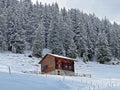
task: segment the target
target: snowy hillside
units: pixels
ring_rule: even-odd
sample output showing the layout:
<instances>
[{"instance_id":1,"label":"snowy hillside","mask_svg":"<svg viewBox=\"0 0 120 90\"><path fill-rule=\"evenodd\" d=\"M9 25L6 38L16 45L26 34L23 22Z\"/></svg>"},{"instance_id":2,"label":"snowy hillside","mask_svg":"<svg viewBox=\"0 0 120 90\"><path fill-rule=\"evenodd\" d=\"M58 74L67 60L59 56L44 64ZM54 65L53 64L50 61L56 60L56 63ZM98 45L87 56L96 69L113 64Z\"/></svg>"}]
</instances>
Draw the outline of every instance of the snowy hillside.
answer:
<instances>
[{"instance_id":1,"label":"snowy hillside","mask_svg":"<svg viewBox=\"0 0 120 90\"><path fill-rule=\"evenodd\" d=\"M0 88L2 90L77 90L78 87L83 88L87 88L88 85L84 84L79 84L79 82L77 81L75 82L71 80L71 77L65 77L65 79L62 78L64 77L58 76L54 76L38 75L39 76L31 75L25 75L15 74L9 75L6 73L0 73L0 86L3 86L1 87ZM5 86L8 85L7 87Z\"/></svg>"},{"instance_id":2,"label":"snowy hillside","mask_svg":"<svg viewBox=\"0 0 120 90\"><path fill-rule=\"evenodd\" d=\"M27 52L26 54L15 54L8 52L4 52L6 53L0 53L0 90L120 90L120 68L119 70L120 66L118 65L105 65L99 64L95 62L90 62L86 64L85 64L81 62L76 62L75 65L75 71L76 73L87 74L91 74L92 76L91 78L83 77L79 77L71 76L73 77L67 76L48 75L45 75L37 74L35 73L40 71L40 68L38 64L39 60L40 59L34 58L35 57L29 58L28 55L31 54ZM11 70L12 73L10 74L7 72L9 71L8 66L10 66ZM7 88L6 86L7 84Z\"/></svg>"},{"instance_id":3,"label":"snowy hillside","mask_svg":"<svg viewBox=\"0 0 120 90\"><path fill-rule=\"evenodd\" d=\"M4 53L0 53L0 68L1 66L0 71L1 69L8 72L8 66L10 66L12 72L17 72L32 73L37 73L39 68L40 71L40 68L38 64L39 61L41 61L37 58L33 57L29 58L31 57L27 57L32 53L30 52L25 52L25 54L14 54L10 52L6 52Z\"/></svg>"}]
</instances>

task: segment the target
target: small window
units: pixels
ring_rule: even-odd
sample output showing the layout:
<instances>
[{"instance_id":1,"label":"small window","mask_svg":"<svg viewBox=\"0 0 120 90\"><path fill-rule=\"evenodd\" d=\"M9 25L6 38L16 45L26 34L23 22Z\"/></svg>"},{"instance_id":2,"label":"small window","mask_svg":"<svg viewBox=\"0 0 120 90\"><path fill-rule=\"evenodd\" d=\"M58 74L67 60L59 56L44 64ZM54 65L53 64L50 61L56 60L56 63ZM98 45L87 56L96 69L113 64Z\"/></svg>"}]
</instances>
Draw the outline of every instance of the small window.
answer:
<instances>
[{"instance_id":1,"label":"small window","mask_svg":"<svg viewBox=\"0 0 120 90\"><path fill-rule=\"evenodd\" d=\"M48 68L48 65L43 65L42 67L41 65L41 70L44 70Z\"/></svg>"}]
</instances>

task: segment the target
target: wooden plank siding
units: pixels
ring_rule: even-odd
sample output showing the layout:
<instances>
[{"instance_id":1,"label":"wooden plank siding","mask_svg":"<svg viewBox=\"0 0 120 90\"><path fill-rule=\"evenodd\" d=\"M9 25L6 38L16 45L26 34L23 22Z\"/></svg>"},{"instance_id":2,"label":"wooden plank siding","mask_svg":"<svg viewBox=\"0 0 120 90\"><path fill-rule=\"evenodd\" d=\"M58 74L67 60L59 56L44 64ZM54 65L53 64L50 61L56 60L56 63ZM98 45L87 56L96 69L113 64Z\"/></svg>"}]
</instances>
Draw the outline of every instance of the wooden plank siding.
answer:
<instances>
[{"instance_id":1,"label":"wooden plank siding","mask_svg":"<svg viewBox=\"0 0 120 90\"><path fill-rule=\"evenodd\" d=\"M52 71L55 70L55 59L54 61L55 57L49 55L41 61L41 69L42 73L47 73Z\"/></svg>"},{"instance_id":2,"label":"wooden plank siding","mask_svg":"<svg viewBox=\"0 0 120 90\"><path fill-rule=\"evenodd\" d=\"M52 54L48 54L46 55L45 55L39 63L40 65L41 63L41 73L53 74L58 75L74 75L74 60L66 57L56 55Z\"/></svg>"},{"instance_id":3,"label":"wooden plank siding","mask_svg":"<svg viewBox=\"0 0 120 90\"><path fill-rule=\"evenodd\" d=\"M55 68L58 69L62 70L73 71L74 73L74 61L72 60L63 59L59 58L56 58L55 61Z\"/></svg>"}]
</instances>

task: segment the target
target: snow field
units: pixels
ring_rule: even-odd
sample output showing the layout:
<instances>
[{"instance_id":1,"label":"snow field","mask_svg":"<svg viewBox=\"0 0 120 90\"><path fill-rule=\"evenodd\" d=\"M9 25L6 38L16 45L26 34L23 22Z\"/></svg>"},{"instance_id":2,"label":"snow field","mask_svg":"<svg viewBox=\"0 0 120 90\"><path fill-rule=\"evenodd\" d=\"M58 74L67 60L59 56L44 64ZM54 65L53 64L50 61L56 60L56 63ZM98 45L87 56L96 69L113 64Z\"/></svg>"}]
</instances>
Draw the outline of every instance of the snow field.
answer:
<instances>
[{"instance_id":1,"label":"snow field","mask_svg":"<svg viewBox=\"0 0 120 90\"><path fill-rule=\"evenodd\" d=\"M89 62L86 64L85 65L82 61L76 62L75 63L75 72L77 73L86 74L90 74L93 76L90 78L84 77L66 76L62 76L42 74L38 74L39 71L40 73L40 67L37 63L41 60L40 59L32 57L33 58L29 58L28 55L31 53L19 54L15 54L8 52L4 52L6 53L0 53L0 90L39 90L37 89L44 90L120 90L120 74L119 76L120 70L120 66L118 65L105 65L99 64L95 62ZM11 70L11 75L9 72L9 66ZM7 88L6 86L7 84ZM27 74L24 74L25 73Z\"/></svg>"}]
</instances>

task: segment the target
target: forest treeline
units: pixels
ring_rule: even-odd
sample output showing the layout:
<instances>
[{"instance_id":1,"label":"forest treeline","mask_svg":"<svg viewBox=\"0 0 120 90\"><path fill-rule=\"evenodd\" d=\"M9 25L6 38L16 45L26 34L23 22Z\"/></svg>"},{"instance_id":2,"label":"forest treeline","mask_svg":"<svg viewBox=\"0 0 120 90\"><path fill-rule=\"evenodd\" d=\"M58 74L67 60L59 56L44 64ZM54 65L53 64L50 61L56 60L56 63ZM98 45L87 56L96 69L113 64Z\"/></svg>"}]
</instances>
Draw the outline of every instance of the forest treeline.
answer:
<instances>
[{"instance_id":1,"label":"forest treeline","mask_svg":"<svg viewBox=\"0 0 120 90\"><path fill-rule=\"evenodd\" d=\"M113 57L119 59L120 59L120 25L114 22L113 25L106 17L101 20L93 14L88 14L84 13L77 9L73 9L59 8L58 4L57 3L49 4L43 4L38 2L38 1L34 4L29 0L0 0L0 51L11 51L15 53L22 53L26 50L30 50L32 51L34 56L38 56L40 57L42 56L42 52L44 48L47 48L51 50L51 53L55 54L62 55L73 58L78 57L83 57L85 61L86 60L95 60L101 63L106 63L112 60Z\"/></svg>"}]
</instances>

